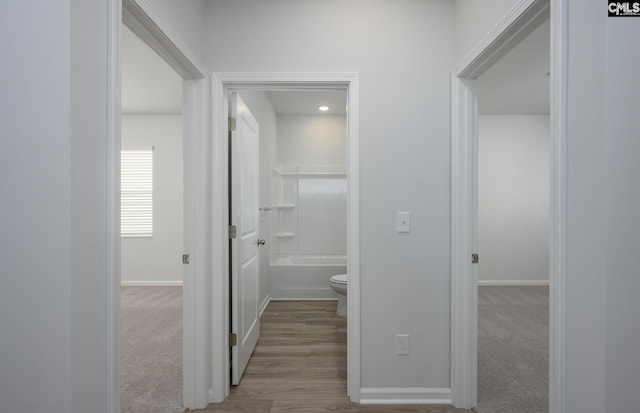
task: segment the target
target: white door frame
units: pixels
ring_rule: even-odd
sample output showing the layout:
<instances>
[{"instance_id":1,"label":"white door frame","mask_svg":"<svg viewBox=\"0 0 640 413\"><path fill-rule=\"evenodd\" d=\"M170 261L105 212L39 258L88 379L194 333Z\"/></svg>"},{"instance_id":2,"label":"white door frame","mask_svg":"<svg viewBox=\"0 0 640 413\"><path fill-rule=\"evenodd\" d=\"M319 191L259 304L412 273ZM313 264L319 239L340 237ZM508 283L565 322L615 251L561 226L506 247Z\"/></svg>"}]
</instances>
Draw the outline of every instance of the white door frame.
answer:
<instances>
[{"instance_id":1,"label":"white door frame","mask_svg":"<svg viewBox=\"0 0 640 413\"><path fill-rule=\"evenodd\" d=\"M348 195L347 202L348 248L347 257L349 280L347 334L348 373L347 390L351 401L360 402L360 270L359 213L359 79L358 73L217 73L212 76L211 90L213 119L212 126L213 158L212 202L213 208L213 273L211 289L212 294L211 309L213 323L211 332L213 373L212 402L221 402L229 393L229 349L228 342L229 318L228 295L229 291L228 278L229 259L228 248L228 129L224 97L228 89L272 90L276 89L283 90L301 88L329 89L333 88L346 89L348 94L347 108L347 175Z\"/></svg>"},{"instance_id":2,"label":"white door frame","mask_svg":"<svg viewBox=\"0 0 640 413\"><path fill-rule=\"evenodd\" d=\"M208 401L210 384L206 361L211 359L207 348L209 315L206 309L210 299L208 286L211 270L211 263L208 255L210 239L207 229L210 215L209 175L211 154L208 125L210 80L203 65L151 4L148 0L108 0L107 36L108 40L108 83L107 182L106 204L107 212L107 344L107 412L120 413L119 359L120 275L120 197L119 193L121 92L120 71L120 43L122 22L147 43L177 71L183 79L184 198L184 252L190 254L190 264L184 266L183 295L183 406L191 408L205 407Z\"/></svg>"},{"instance_id":3,"label":"white door frame","mask_svg":"<svg viewBox=\"0 0 640 413\"><path fill-rule=\"evenodd\" d=\"M477 107L478 91L476 79L544 20L550 8L551 34L551 129L550 286L550 413L561 413L565 412L565 303L566 281L565 267L566 191L566 138L567 0L520 0L499 23L462 61L453 71L451 78L452 124L451 171L452 175L451 314L451 385L452 401L456 407L469 408L477 404L477 274L471 262L471 254L476 253L477 227Z\"/></svg>"}]
</instances>

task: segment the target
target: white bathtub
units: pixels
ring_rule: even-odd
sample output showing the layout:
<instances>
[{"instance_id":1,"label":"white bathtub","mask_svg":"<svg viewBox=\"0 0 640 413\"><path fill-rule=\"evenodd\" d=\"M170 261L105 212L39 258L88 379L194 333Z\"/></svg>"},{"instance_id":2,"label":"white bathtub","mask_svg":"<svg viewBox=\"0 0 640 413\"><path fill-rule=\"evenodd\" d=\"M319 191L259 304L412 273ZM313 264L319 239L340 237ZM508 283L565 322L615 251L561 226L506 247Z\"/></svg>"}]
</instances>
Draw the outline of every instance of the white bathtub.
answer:
<instances>
[{"instance_id":1,"label":"white bathtub","mask_svg":"<svg viewBox=\"0 0 640 413\"><path fill-rule=\"evenodd\" d=\"M347 272L347 263L346 256L330 255L332 256L292 256L278 257L272 260L269 271L269 286L270 296L272 300L303 299L336 299L337 295L329 286L330 277L337 274L343 274Z\"/></svg>"}]
</instances>

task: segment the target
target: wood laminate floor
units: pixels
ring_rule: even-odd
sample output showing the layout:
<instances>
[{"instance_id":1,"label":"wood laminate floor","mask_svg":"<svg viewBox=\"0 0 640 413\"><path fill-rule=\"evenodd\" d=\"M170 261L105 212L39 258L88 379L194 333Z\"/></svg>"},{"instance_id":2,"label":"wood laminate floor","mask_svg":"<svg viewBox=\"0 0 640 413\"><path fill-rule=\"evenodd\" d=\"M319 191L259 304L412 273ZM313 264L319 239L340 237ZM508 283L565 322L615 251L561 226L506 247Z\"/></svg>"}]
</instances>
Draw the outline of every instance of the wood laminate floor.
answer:
<instances>
[{"instance_id":1,"label":"wood laminate floor","mask_svg":"<svg viewBox=\"0 0 640 413\"><path fill-rule=\"evenodd\" d=\"M261 318L261 337L239 385L232 387L231 394L223 403L211 404L205 409L196 412L276 413L283 412L304 412L323 413L328 412L365 413L461 413L470 411L447 406L425 405L362 405L349 402L346 393L347 367L346 346L346 319L335 315L336 301L271 301Z\"/></svg>"}]
</instances>

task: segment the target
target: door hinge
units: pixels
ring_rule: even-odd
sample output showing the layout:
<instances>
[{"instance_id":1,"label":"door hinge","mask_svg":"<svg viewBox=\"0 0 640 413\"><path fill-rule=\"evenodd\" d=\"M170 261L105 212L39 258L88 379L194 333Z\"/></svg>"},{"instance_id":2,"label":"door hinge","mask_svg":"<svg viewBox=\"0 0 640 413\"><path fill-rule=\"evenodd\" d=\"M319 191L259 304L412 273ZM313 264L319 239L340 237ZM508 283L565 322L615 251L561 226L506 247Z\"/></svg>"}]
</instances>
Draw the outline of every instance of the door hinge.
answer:
<instances>
[{"instance_id":1,"label":"door hinge","mask_svg":"<svg viewBox=\"0 0 640 413\"><path fill-rule=\"evenodd\" d=\"M228 120L228 127L229 131L235 131L236 129L236 118L232 117L229 117Z\"/></svg>"},{"instance_id":2,"label":"door hinge","mask_svg":"<svg viewBox=\"0 0 640 413\"><path fill-rule=\"evenodd\" d=\"M237 235L237 230L235 225L230 225L228 229L229 239L235 239Z\"/></svg>"},{"instance_id":3,"label":"door hinge","mask_svg":"<svg viewBox=\"0 0 640 413\"><path fill-rule=\"evenodd\" d=\"M232 347L236 346L237 344L237 334L235 333L229 333L229 346Z\"/></svg>"},{"instance_id":4,"label":"door hinge","mask_svg":"<svg viewBox=\"0 0 640 413\"><path fill-rule=\"evenodd\" d=\"M472 254L472 263L475 264L479 262L479 254Z\"/></svg>"},{"instance_id":5,"label":"door hinge","mask_svg":"<svg viewBox=\"0 0 640 413\"><path fill-rule=\"evenodd\" d=\"M182 257L182 263L185 264L189 264L190 256L189 254L183 254Z\"/></svg>"}]
</instances>

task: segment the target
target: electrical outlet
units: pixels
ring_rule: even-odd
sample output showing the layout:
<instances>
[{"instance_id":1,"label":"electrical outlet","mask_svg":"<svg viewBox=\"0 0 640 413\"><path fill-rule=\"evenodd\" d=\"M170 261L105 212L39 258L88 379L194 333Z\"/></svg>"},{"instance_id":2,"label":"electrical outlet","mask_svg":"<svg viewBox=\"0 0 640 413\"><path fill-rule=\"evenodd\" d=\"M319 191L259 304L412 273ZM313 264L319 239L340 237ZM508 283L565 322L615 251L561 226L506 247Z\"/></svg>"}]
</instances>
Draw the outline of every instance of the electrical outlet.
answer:
<instances>
[{"instance_id":1,"label":"electrical outlet","mask_svg":"<svg viewBox=\"0 0 640 413\"><path fill-rule=\"evenodd\" d=\"M411 212L397 212L396 221L396 231L399 233L409 233L411 230Z\"/></svg>"},{"instance_id":2,"label":"electrical outlet","mask_svg":"<svg viewBox=\"0 0 640 413\"><path fill-rule=\"evenodd\" d=\"M410 338L409 334L397 334L396 337L396 354L399 355L408 355L410 351Z\"/></svg>"}]
</instances>

